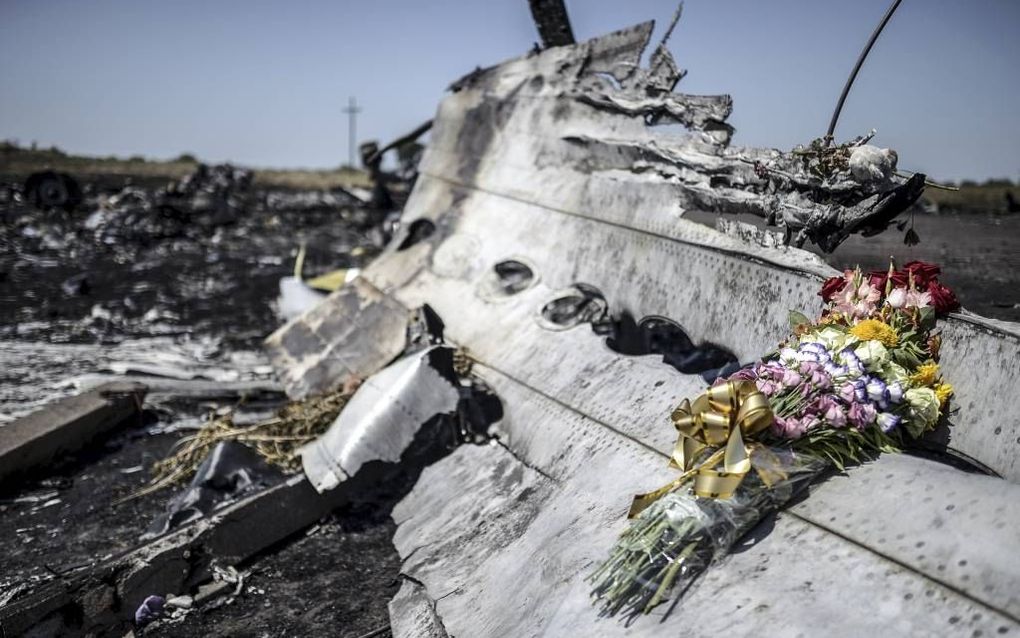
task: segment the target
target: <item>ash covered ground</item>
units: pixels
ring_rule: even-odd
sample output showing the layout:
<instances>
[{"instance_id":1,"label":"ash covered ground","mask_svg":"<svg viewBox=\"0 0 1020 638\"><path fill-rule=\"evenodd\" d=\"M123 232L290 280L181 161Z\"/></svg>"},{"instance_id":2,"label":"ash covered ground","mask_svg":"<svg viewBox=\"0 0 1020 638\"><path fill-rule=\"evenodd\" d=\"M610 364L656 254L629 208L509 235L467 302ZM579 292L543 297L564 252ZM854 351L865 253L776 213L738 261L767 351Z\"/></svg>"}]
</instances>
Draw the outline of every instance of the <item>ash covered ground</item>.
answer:
<instances>
[{"instance_id":1,"label":"ash covered ground","mask_svg":"<svg viewBox=\"0 0 1020 638\"><path fill-rule=\"evenodd\" d=\"M177 180L100 175L80 180L81 198L70 212L54 205L41 210L14 175L0 191L0 425L59 397L77 393L101 375L159 373L214 382L271 382L272 372L259 349L262 339L282 323L277 306L280 278L293 274L299 247L305 245L304 274L307 278L335 268L359 267L376 253L384 238L378 229L386 211L370 210L361 199L369 194L342 189L301 190L253 186L250 174L230 168L212 168L205 177ZM152 465L211 414L236 406L237 398L180 400L166 394L148 402L141 419L22 482L0 486L0 535L5 559L0 581L0 598L128 550L164 508L174 489L120 502L150 481ZM391 542L394 527L384 503L338 510L310 531L269 550L248 577L243 591L228 605L196 610L183 623L151 628L147 636L246 635L359 636L387 625L386 603L398 587L399 561ZM268 415L285 400L275 393L253 393L239 412L252 419Z\"/></svg>"}]
</instances>

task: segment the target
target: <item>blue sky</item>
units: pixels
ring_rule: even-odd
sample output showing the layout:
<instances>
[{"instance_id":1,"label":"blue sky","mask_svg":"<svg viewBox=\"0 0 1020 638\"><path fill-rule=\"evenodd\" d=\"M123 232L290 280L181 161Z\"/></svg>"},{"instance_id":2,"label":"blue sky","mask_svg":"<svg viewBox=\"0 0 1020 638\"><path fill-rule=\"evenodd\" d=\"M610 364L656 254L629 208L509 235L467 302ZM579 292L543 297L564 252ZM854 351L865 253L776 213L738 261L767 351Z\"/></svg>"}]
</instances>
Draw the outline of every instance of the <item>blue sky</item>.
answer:
<instances>
[{"instance_id":1,"label":"blue sky","mask_svg":"<svg viewBox=\"0 0 1020 638\"><path fill-rule=\"evenodd\" d=\"M358 122L359 137L386 141L431 117L449 82L478 65L488 65L526 52L537 38L525 0L228 1L56 0L0 0L0 138L58 146L77 153L172 157L186 151L214 161L229 160L257 166L332 167L347 159L347 123L341 110L353 94L364 107ZM942 179L1020 177L1020 73L1020 3L1016 0L905 0L867 61L844 110L836 136L843 139L878 128L876 143L898 149L901 166ZM788 148L823 134L839 91L862 45L887 6L886 0L688 0L670 48L689 74L677 89L691 93L730 93L734 98L735 143ZM652 18L661 32L675 8L673 0L567 0L576 35L580 40Z\"/></svg>"}]
</instances>

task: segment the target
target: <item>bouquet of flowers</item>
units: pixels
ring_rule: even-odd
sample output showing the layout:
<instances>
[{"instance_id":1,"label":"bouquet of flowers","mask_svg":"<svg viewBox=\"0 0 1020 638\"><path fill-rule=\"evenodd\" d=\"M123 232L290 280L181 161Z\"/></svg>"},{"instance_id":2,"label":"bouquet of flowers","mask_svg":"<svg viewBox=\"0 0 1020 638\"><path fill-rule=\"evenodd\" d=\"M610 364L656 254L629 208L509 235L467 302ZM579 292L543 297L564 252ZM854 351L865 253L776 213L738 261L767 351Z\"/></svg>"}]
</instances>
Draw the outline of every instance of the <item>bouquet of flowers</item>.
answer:
<instances>
[{"instance_id":1,"label":"bouquet of flowers","mask_svg":"<svg viewBox=\"0 0 1020 638\"><path fill-rule=\"evenodd\" d=\"M675 481L653 492L635 497L631 510L632 521L605 562L589 577L605 614L643 614L675 594L681 595L713 561L725 556L739 538L826 470L899 450L903 444L936 426L954 390L941 378L938 365L940 338L935 329L937 317L960 307L953 293L938 281L939 267L915 260L898 269L865 273L858 268L825 281L820 294L827 305L814 323L798 312L791 313L792 334L772 354L718 382L693 401L685 400L671 415L679 434L670 464L682 472Z\"/></svg>"}]
</instances>

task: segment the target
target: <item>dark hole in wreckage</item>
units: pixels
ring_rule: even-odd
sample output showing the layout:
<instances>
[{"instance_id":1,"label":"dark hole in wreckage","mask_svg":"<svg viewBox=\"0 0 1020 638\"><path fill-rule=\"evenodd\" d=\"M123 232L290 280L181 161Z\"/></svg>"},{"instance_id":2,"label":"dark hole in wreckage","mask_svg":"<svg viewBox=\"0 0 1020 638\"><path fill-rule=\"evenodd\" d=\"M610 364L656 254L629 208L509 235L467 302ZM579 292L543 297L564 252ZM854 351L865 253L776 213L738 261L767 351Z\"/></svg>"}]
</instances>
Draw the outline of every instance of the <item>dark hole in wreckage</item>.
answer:
<instances>
[{"instance_id":1,"label":"dark hole in wreckage","mask_svg":"<svg viewBox=\"0 0 1020 638\"><path fill-rule=\"evenodd\" d=\"M431 220L425 219L417 219L410 223L405 236L399 245L397 251L404 251L419 243L426 240L435 232L436 228L435 224Z\"/></svg>"}]
</instances>

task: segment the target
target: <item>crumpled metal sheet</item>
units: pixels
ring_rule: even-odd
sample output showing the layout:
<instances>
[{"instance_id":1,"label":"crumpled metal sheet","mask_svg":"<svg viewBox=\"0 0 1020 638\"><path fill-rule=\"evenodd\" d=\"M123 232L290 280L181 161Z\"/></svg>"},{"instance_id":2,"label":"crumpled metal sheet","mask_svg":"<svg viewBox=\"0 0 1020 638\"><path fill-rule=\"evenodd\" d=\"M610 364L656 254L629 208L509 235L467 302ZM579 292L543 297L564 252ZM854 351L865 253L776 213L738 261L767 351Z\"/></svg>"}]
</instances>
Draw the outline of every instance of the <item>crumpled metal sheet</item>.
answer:
<instances>
[{"instance_id":1,"label":"crumpled metal sheet","mask_svg":"<svg viewBox=\"0 0 1020 638\"><path fill-rule=\"evenodd\" d=\"M367 379L357 391L325 434L300 449L304 472L319 493L332 489L358 472L363 465L371 461L397 462L414 439L421 425L436 415L455 412L460 395L452 377L452 348L445 346L431 346L419 352L408 355Z\"/></svg>"},{"instance_id":2,"label":"crumpled metal sheet","mask_svg":"<svg viewBox=\"0 0 1020 638\"><path fill-rule=\"evenodd\" d=\"M329 296L323 301L278 330L266 340L265 346L289 397L296 399L333 390L349 376L366 377L380 369L404 351L409 311L360 276Z\"/></svg>"},{"instance_id":3,"label":"crumpled metal sheet","mask_svg":"<svg viewBox=\"0 0 1020 638\"><path fill-rule=\"evenodd\" d=\"M160 536L173 529L204 516L248 494L280 483L285 479L280 470L266 463L254 450L236 441L221 441L212 450L198 468L190 484L167 503L166 511L154 520L140 539L145 540Z\"/></svg>"}]
</instances>

